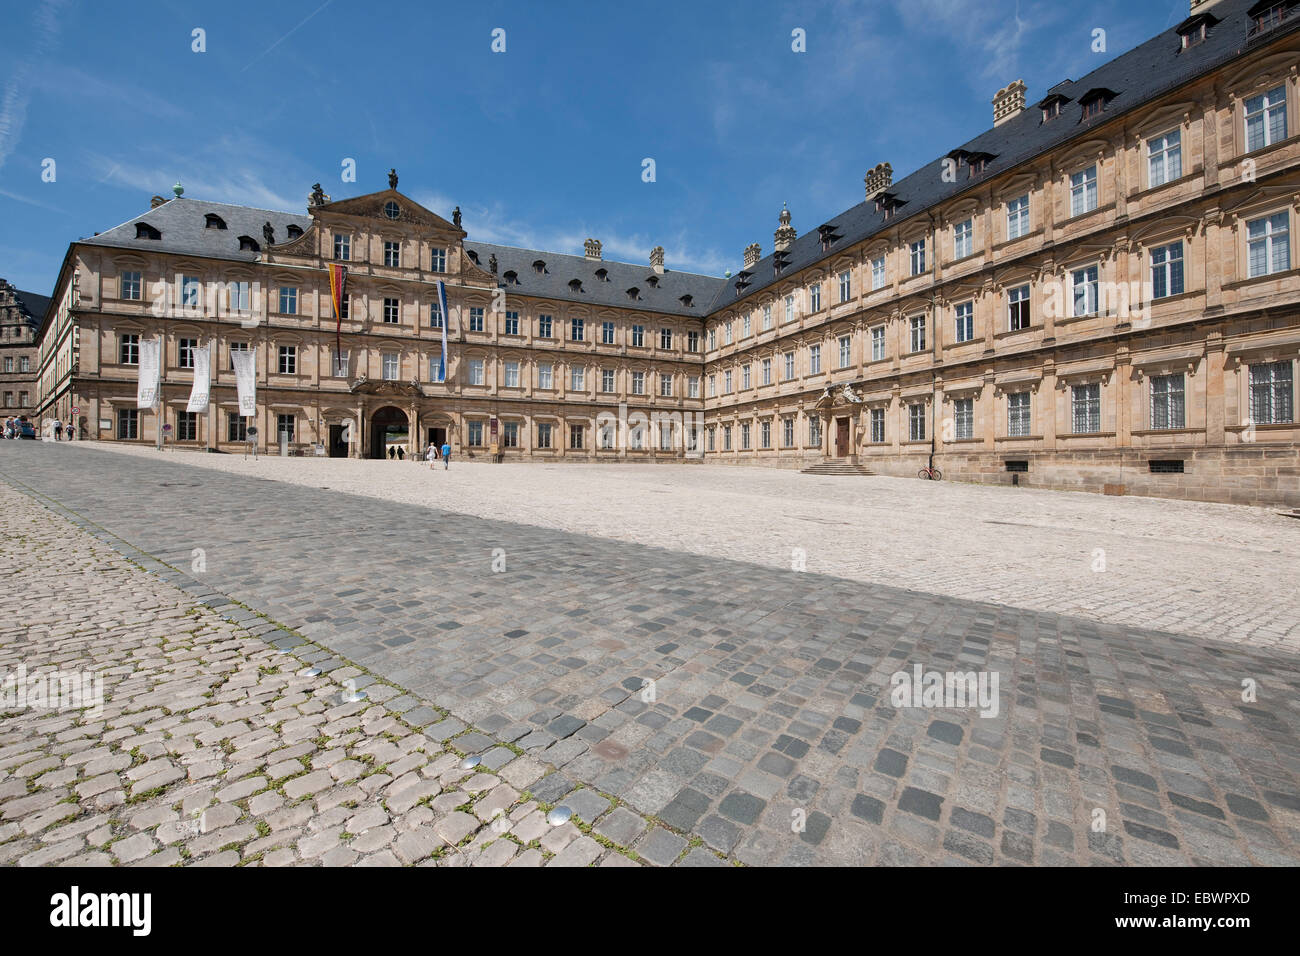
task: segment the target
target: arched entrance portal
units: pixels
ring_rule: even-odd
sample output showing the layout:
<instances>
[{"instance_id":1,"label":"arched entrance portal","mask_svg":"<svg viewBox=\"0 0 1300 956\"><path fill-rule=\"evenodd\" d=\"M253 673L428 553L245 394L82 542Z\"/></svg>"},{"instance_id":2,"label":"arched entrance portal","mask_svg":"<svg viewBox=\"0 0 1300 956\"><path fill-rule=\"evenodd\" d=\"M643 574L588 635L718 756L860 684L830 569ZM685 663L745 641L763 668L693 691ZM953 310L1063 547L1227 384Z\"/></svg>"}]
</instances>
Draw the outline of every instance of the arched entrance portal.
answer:
<instances>
[{"instance_id":1,"label":"arched entrance portal","mask_svg":"<svg viewBox=\"0 0 1300 956\"><path fill-rule=\"evenodd\" d=\"M404 456L409 457L412 449L408 418L405 412L394 406L384 406L374 413L371 424L369 458L387 458L391 449L396 457L396 449L400 448Z\"/></svg>"}]
</instances>

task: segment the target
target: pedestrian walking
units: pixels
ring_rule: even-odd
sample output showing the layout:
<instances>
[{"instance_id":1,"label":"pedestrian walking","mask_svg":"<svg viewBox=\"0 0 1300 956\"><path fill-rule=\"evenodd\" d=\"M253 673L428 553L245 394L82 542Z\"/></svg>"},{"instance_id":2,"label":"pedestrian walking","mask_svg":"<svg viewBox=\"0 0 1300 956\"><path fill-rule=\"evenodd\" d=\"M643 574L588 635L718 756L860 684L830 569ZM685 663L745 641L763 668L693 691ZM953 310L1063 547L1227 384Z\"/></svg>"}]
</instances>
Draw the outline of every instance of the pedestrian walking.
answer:
<instances>
[{"instance_id":1,"label":"pedestrian walking","mask_svg":"<svg viewBox=\"0 0 1300 956\"><path fill-rule=\"evenodd\" d=\"M61 440L62 434L62 424L60 419L56 418L53 423L53 427L54 439L57 441Z\"/></svg>"},{"instance_id":2,"label":"pedestrian walking","mask_svg":"<svg viewBox=\"0 0 1300 956\"><path fill-rule=\"evenodd\" d=\"M428 462L430 470L432 470L437 457L437 453L436 446L431 443L426 447L425 460Z\"/></svg>"},{"instance_id":3,"label":"pedestrian walking","mask_svg":"<svg viewBox=\"0 0 1300 956\"><path fill-rule=\"evenodd\" d=\"M66 426L66 437L68 441L72 441L74 436L74 426L70 421Z\"/></svg>"},{"instance_id":4,"label":"pedestrian walking","mask_svg":"<svg viewBox=\"0 0 1300 956\"><path fill-rule=\"evenodd\" d=\"M449 466L449 462L451 451L451 445L445 441L441 448L441 452L444 465L444 470L447 470Z\"/></svg>"}]
</instances>

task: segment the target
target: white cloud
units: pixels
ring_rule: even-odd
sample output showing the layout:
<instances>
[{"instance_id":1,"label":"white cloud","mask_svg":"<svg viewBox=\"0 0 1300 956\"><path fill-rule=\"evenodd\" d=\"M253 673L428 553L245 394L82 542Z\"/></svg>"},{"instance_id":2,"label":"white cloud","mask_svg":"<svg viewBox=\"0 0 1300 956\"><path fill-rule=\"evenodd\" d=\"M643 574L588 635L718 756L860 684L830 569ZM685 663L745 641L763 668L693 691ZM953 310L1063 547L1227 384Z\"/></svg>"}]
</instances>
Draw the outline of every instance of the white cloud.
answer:
<instances>
[{"instance_id":1,"label":"white cloud","mask_svg":"<svg viewBox=\"0 0 1300 956\"><path fill-rule=\"evenodd\" d=\"M1 169L20 141L31 95L30 78L37 66L47 59L58 37L60 26L60 15L68 0L42 0L32 16L35 39L28 56L16 62L13 73L5 83L3 95L0 99L0 167Z\"/></svg>"},{"instance_id":2,"label":"white cloud","mask_svg":"<svg viewBox=\"0 0 1300 956\"><path fill-rule=\"evenodd\" d=\"M91 162L100 181L136 191L144 198L155 194L170 195L172 183L181 182L188 198L252 206L278 211L302 212L306 207L307 190L296 200L266 182L260 170L265 166L251 167L228 166L204 160L179 160L175 166L162 167L149 163L118 161L100 154L91 154Z\"/></svg>"}]
</instances>

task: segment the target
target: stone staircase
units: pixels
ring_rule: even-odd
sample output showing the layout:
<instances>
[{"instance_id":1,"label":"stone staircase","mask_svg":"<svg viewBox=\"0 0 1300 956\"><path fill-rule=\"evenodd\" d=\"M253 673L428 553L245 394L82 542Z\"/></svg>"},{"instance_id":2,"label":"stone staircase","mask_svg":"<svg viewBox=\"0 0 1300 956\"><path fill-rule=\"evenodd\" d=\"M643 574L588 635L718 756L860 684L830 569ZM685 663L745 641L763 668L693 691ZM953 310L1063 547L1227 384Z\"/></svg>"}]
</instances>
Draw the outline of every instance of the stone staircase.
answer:
<instances>
[{"instance_id":1,"label":"stone staircase","mask_svg":"<svg viewBox=\"0 0 1300 956\"><path fill-rule=\"evenodd\" d=\"M840 460L834 461L824 461L801 470L801 474L824 475L860 475L867 476L874 475L874 472L862 465Z\"/></svg>"}]
</instances>

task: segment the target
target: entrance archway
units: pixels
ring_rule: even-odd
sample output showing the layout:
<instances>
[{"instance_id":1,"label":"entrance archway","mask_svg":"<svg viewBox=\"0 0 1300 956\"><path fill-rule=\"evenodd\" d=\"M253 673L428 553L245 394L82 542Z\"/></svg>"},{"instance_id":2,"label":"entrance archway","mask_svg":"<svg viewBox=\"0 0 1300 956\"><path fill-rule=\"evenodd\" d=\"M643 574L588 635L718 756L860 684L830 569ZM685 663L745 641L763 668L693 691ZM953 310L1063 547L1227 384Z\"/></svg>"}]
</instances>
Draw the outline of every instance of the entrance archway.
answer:
<instances>
[{"instance_id":1,"label":"entrance archway","mask_svg":"<svg viewBox=\"0 0 1300 956\"><path fill-rule=\"evenodd\" d=\"M408 417L405 412L394 406L384 406L373 413L370 431L370 441L369 458L388 458L390 449L401 448L404 456L409 457L412 449Z\"/></svg>"}]
</instances>

